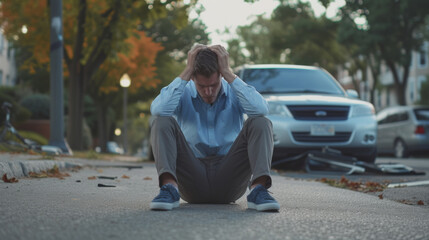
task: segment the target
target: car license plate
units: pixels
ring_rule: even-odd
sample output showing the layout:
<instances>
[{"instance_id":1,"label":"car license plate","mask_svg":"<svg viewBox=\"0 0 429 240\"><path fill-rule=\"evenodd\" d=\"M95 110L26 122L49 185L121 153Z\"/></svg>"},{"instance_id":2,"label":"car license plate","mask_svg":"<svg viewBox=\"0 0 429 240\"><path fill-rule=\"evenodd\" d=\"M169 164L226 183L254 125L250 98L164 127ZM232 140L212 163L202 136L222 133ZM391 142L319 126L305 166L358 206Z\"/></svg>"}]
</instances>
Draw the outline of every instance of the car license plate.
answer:
<instances>
[{"instance_id":1,"label":"car license plate","mask_svg":"<svg viewBox=\"0 0 429 240\"><path fill-rule=\"evenodd\" d=\"M311 128L311 135L316 136L331 136L335 135L335 128L333 125L319 124L317 125L312 125Z\"/></svg>"}]
</instances>

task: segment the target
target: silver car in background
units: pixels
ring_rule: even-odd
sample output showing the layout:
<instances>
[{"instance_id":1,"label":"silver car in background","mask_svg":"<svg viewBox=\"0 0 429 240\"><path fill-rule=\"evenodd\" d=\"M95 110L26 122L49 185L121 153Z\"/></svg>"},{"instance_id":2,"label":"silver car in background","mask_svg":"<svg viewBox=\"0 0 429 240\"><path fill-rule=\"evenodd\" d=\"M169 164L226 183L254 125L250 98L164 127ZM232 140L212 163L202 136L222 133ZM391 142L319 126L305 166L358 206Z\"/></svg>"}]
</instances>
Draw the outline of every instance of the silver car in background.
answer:
<instances>
[{"instance_id":1,"label":"silver car in background","mask_svg":"<svg viewBox=\"0 0 429 240\"><path fill-rule=\"evenodd\" d=\"M326 71L317 67L293 65L249 65L241 68L236 72L244 81L253 86L263 95L268 102L270 111L267 117L272 121L274 134L274 151L273 162L296 156L311 150L320 150L326 146L340 151L345 155L355 157L361 161L374 163L377 153L376 145L377 133L377 125L374 108L370 103L356 99L358 94L354 91L345 91L337 81Z\"/></svg>"},{"instance_id":2,"label":"silver car in background","mask_svg":"<svg viewBox=\"0 0 429 240\"><path fill-rule=\"evenodd\" d=\"M393 153L396 157L401 158L408 157L410 154L424 152L429 153L429 106L398 106L384 109L377 114L378 128L378 135L377 146L380 153Z\"/></svg>"}]
</instances>

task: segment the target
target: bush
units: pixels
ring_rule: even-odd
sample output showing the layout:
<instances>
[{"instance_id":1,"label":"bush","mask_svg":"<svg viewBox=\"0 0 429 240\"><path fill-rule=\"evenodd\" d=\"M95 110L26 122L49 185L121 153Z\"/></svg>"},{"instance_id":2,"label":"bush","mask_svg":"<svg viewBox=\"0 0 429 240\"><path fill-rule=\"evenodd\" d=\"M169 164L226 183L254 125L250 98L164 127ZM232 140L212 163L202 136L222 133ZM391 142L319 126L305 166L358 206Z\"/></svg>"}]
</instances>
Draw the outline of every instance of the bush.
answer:
<instances>
[{"instance_id":1,"label":"bush","mask_svg":"<svg viewBox=\"0 0 429 240\"><path fill-rule=\"evenodd\" d=\"M29 119L31 115L31 112L27 109L23 107L15 101L13 96L9 95L8 94L1 91L0 92L0 107L4 102L8 102L12 104L10 122L11 120L12 124L23 122ZM1 108L0 111L0 123L4 124L6 114Z\"/></svg>"},{"instance_id":2,"label":"bush","mask_svg":"<svg viewBox=\"0 0 429 240\"><path fill-rule=\"evenodd\" d=\"M31 140L40 145L46 145L48 144L48 140L44 137L36 133L27 131L19 131L19 133L23 138ZM10 132L9 132L5 135L5 139L6 141L11 140L20 143L22 143L17 137ZM4 146L1 143L0 145L0 151L9 151L9 148ZM1 129L0 127L0 131L3 131L3 126Z\"/></svg>"},{"instance_id":3,"label":"bush","mask_svg":"<svg viewBox=\"0 0 429 240\"><path fill-rule=\"evenodd\" d=\"M50 117L50 98L48 95L40 94L36 94L25 97L21 100L20 104L31 112L31 119L49 119Z\"/></svg>"}]
</instances>

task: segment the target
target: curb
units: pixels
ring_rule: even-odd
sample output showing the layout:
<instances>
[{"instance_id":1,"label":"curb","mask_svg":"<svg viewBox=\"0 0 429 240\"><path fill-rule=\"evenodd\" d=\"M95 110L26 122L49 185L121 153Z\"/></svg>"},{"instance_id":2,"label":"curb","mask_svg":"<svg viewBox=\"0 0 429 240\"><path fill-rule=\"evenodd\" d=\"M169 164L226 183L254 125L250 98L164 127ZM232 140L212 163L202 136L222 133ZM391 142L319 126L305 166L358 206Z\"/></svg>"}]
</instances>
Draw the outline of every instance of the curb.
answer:
<instances>
[{"instance_id":1,"label":"curb","mask_svg":"<svg viewBox=\"0 0 429 240\"><path fill-rule=\"evenodd\" d=\"M28 161L12 161L0 162L0 178L6 173L8 178L13 178L13 177L17 178L28 177L30 172L38 173L52 169L56 165L60 170L69 169L75 167L81 167L81 165L79 164L70 163L62 161L43 160L37 161L39 160L30 160Z\"/></svg>"}]
</instances>

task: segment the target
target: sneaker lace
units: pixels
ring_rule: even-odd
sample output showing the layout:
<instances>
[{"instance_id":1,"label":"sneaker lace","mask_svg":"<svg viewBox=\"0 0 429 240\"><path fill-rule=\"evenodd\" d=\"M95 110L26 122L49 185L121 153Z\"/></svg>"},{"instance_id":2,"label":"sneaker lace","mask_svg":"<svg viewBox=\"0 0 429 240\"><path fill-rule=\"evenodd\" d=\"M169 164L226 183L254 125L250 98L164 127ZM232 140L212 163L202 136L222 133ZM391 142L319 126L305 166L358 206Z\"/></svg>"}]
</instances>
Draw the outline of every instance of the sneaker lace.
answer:
<instances>
[{"instance_id":1,"label":"sneaker lace","mask_svg":"<svg viewBox=\"0 0 429 240\"><path fill-rule=\"evenodd\" d=\"M172 199L174 198L174 194L171 189L167 186L162 186L160 192L160 193L157 198L160 199Z\"/></svg>"},{"instance_id":2,"label":"sneaker lace","mask_svg":"<svg viewBox=\"0 0 429 240\"><path fill-rule=\"evenodd\" d=\"M266 200L274 200L274 198L269 194L272 193L270 194L274 194L266 189L263 189L259 192L258 197Z\"/></svg>"}]
</instances>

